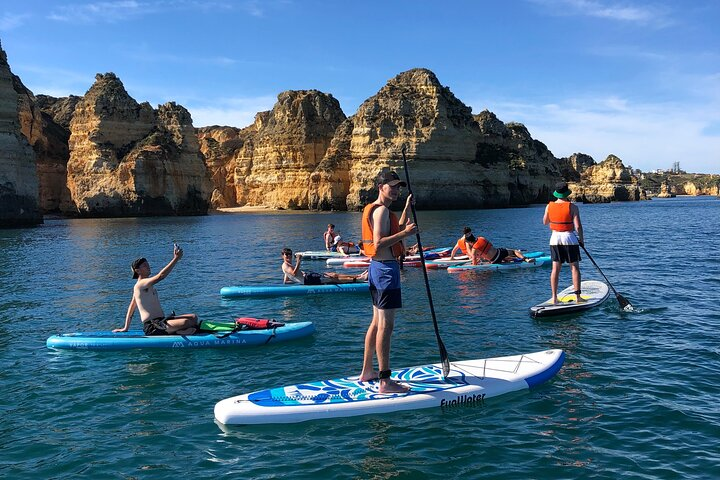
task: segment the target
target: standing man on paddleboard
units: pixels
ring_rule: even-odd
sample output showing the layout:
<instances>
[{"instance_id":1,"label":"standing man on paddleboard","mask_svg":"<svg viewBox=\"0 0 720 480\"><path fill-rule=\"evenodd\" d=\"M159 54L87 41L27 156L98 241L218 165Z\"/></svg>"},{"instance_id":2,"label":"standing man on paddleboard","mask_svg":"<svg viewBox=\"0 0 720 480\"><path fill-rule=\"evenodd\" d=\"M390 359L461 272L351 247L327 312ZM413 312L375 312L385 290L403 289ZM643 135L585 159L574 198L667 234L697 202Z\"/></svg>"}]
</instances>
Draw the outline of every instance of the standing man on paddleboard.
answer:
<instances>
[{"instance_id":1,"label":"standing man on paddleboard","mask_svg":"<svg viewBox=\"0 0 720 480\"><path fill-rule=\"evenodd\" d=\"M138 280L133 289L133 295L127 311L124 328L113 329L113 333L128 331L135 309L139 310L145 336L174 334L185 335L196 333L198 325L198 318L196 314L171 315L166 317L160 305L158 295L154 285L167 277L177 263L183 256L183 250L175 243L173 259L156 275L150 276L151 272L149 262L144 258L140 258L134 261L131 266L133 278Z\"/></svg>"},{"instance_id":2,"label":"standing man on paddleboard","mask_svg":"<svg viewBox=\"0 0 720 480\"><path fill-rule=\"evenodd\" d=\"M578 207L567 199L572 192L564 181L556 184L554 194L556 200L548 203L543 218L543 224L548 225L552 233L550 242L552 265L552 270L550 279L552 296L552 300L554 304L558 303L557 295L560 271L563 263L569 263L571 268L573 285L575 290L576 299L578 303L585 301L581 298L581 276L579 267L580 255L580 245L584 245L583 230Z\"/></svg>"},{"instance_id":3,"label":"standing man on paddleboard","mask_svg":"<svg viewBox=\"0 0 720 480\"><path fill-rule=\"evenodd\" d=\"M416 233L417 229L416 225L408 220L408 213L412 200L412 195L408 196L405 206L399 220L389 209L392 202L398 199L401 187L407 186L394 171L383 171L378 175L376 183L379 191L377 200L364 208L361 225L363 250L371 259L369 270L369 282L373 305L373 317L365 337L363 366L359 381L368 381L379 378L379 393L403 393L409 389L390 379L390 346L396 310L402 307L400 279L400 266L397 258L404 253L403 239ZM373 354L377 354L379 371L377 376L373 370Z\"/></svg>"}]
</instances>

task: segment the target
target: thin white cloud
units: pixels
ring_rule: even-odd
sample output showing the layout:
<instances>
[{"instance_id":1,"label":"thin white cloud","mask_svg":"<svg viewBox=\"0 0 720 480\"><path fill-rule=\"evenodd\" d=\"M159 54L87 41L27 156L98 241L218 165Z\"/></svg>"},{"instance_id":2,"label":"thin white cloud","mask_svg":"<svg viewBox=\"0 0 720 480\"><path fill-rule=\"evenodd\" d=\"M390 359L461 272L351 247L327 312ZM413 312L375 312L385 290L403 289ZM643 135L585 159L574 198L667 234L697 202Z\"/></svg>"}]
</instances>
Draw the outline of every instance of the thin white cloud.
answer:
<instances>
[{"instance_id":1,"label":"thin white cloud","mask_svg":"<svg viewBox=\"0 0 720 480\"><path fill-rule=\"evenodd\" d=\"M670 18L665 10L658 7L640 5L620 4L616 2L610 2L599 0L527 0L533 3L547 8L549 13L556 15L569 15L593 17L617 21L644 24L651 24L657 26L668 26L671 22Z\"/></svg>"},{"instance_id":2,"label":"thin white cloud","mask_svg":"<svg viewBox=\"0 0 720 480\"><path fill-rule=\"evenodd\" d=\"M489 107L503 122L522 122L529 130L533 138L545 143L556 157L566 157L577 152L589 154L599 163L611 153L621 158L626 166L630 165L645 171L657 168L670 168L675 161L679 161L683 169L697 173L720 173L720 135L709 135L714 132L713 126L720 122L720 115L716 106L696 104L692 105L672 103L660 104L637 103L617 97L599 98L574 98L551 104L501 102Z\"/></svg>"},{"instance_id":3,"label":"thin white cloud","mask_svg":"<svg viewBox=\"0 0 720 480\"><path fill-rule=\"evenodd\" d=\"M260 97L241 97L221 99L209 103L195 102L191 100L184 105L191 113L193 120L193 126L198 127L216 125L231 126L241 128L251 125L254 121L255 116L258 112L270 110L277 101L277 96L262 96Z\"/></svg>"},{"instance_id":4,"label":"thin white cloud","mask_svg":"<svg viewBox=\"0 0 720 480\"><path fill-rule=\"evenodd\" d=\"M143 14L148 13L148 6L152 12L155 8L150 4L142 4L134 0L119 0L115 1L99 2L84 4L63 5L59 6L48 14L47 18L56 21L72 23L97 23L102 22L113 23Z\"/></svg>"},{"instance_id":5,"label":"thin white cloud","mask_svg":"<svg viewBox=\"0 0 720 480\"><path fill-rule=\"evenodd\" d=\"M32 16L28 14L16 14L4 13L0 18L0 31L9 31L15 29L24 25L29 18Z\"/></svg>"}]
</instances>

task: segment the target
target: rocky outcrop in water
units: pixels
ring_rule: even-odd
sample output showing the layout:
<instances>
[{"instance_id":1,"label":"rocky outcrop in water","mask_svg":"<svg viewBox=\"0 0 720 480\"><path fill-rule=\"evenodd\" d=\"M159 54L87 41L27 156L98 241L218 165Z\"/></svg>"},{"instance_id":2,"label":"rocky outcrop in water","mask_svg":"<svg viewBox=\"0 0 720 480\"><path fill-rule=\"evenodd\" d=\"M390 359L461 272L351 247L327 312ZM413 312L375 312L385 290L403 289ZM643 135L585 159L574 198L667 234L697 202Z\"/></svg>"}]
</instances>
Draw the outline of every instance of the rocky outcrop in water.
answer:
<instances>
[{"instance_id":1,"label":"rocky outcrop in water","mask_svg":"<svg viewBox=\"0 0 720 480\"><path fill-rule=\"evenodd\" d=\"M236 198L235 179L236 155L242 148L249 136L257 131L254 126L243 129L220 126L198 128L197 131L200 148L213 185L213 190L211 201L211 208L225 208L238 206Z\"/></svg>"},{"instance_id":2,"label":"rocky outcrop in water","mask_svg":"<svg viewBox=\"0 0 720 480\"><path fill-rule=\"evenodd\" d=\"M346 119L336 98L315 90L303 91L289 91L281 93L272 111L258 113L254 127L255 132L247 138L235 156L234 178L237 204L255 206L261 205L273 208L292 209L308 209L308 179L324 156L334 136L336 128Z\"/></svg>"},{"instance_id":3,"label":"rocky outcrop in water","mask_svg":"<svg viewBox=\"0 0 720 480\"><path fill-rule=\"evenodd\" d=\"M36 158L37 173L39 182L39 204L43 213L66 213L74 211L74 205L71 200L69 190L67 186L67 165L69 158L69 150L68 146L69 134L68 125L63 125L59 123L47 112L42 109L43 104L49 105L47 100L39 101L30 90L25 87L19 78L15 77L15 89L19 95L19 118L22 132L34 150Z\"/></svg>"},{"instance_id":4,"label":"rocky outcrop in water","mask_svg":"<svg viewBox=\"0 0 720 480\"><path fill-rule=\"evenodd\" d=\"M15 89L15 80L8 63L6 54L0 45L0 227L19 226L26 226L42 223L42 217L39 205L39 194L38 179L35 161L35 153L22 132L19 117L19 96Z\"/></svg>"},{"instance_id":5,"label":"rocky outcrop in water","mask_svg":"<svg viewBox=\"0 0 720 480\"><path fill-rule=\"evenodd\" d=\"M189 112L173 102L160 106L156 112L147 102L139 104L129 96L120 80L113 73L97 74L95 83L75 108L70 125L70 159L68 163L68 186L79 215L98 217L110 216L191 215L207 213L212 187L199 150L198 140Z\"/></svg>"},{"instance_id":6,"label":"rocky outcrop in water","mask_svg":"<svg viewBox=\"0 0 720 480\"><path fill-rule=\"evenodd\" d=\"M457 99L447 87L443 87L431 71L424 69L415 69L403 73L390 80L377 94L364 102L352 117L338 129L326 156L311 177L310 194L310 208L358 209L376 197L375 177L383 168L392 168L402 174L401 147L406 145L408 166L411 172L413 190L416 194L418 208L472 208L515 205L544 200L548 196L547 185L560 174L556 160L543 144L532 139L524 126L517 124L504 125L491 112L483 112L477 118L472 115L470 108Z\"/></svg>"},{"instance_id":7,"label":"rocky outcrop in water","mask_svg":"<svg viewBox=\"0 0 720 480\"><path fill-rule=\"evenodd\" d=\"M622 161L616 156L611 154L602 162L598 164L590 164L588 159L593 160L588 155L574 154L570 161L581 161L583 166L578 173L580 179L576 181L569 181L569 187L573 192L572 199L586 203L605 203L613 201L636 201L647 198L639 185L638 180L632 173L631 169L624 166Z\"/></svg>"}]
</instances>

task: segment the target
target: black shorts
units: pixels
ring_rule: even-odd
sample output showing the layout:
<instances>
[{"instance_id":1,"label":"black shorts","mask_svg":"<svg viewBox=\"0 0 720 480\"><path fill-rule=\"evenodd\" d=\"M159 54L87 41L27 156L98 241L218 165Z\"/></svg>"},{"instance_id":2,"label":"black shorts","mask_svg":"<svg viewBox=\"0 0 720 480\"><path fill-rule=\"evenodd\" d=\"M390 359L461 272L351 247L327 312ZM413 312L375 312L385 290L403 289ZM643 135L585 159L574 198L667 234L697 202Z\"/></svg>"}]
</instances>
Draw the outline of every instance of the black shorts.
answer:
<instances>
[{"instance_id":1,"label":"black shorts","mask_svg":"<svg viewBox=\"0 0 720 480\"><path fill-rule=\"evenodd\" d=\"M308 272L303 274L304 281L304 285L321 285L322 283L322 275L318 273L314 272Z\"/></svg>"},{"instance_id":2,"label":"black shorts","mask_svg":"<svg viewBox=\"0 0 720 480\"><path fill-rule=\"evenodd\" d=\"M492 264L498 264L503 263L503 261L509 254L508 250L504 248L497 248L495 257L489 262Z\"/></svg>"},{"instance_id":3,"label":"black shorts","mask_svg":"<svg viewBox=\"0 0 720 480\"><path fill-rule=\"evenodd\" d=\"M568 263L572 264L581 261L580 253L580 249L579 245L550 245L551 253L551 258L553 262Z\"/></svg>"},{"instance_id":4,"label":"black shorts","mask_svg":"<svg viewBox=\"0 0 720 480\"><path fill-rule=\"evenodd\" d=\"M166 320L168 319L165 317L157 317L159 318L152 319L143 323L143 331L146 336L168 335L167 329L168 327Z\"/></svg>"}]
</instances>

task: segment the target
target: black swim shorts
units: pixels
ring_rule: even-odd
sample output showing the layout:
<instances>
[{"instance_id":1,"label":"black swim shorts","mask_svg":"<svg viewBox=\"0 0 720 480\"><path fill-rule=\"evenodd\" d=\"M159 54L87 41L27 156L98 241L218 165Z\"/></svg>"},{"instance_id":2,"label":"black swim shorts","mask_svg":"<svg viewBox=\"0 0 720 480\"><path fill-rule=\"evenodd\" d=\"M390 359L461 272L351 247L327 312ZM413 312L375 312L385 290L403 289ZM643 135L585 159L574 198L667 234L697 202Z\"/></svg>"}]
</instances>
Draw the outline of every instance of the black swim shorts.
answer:
<instances>
[{"instance_id":1,"label":"black swim shorts","mask_svg":"<svg viewBox=\"0 0 720 480\"><path fill-rule=\"evenodd\" d=\"M581 260L580 254L580 250L579 245L550 245L551 253L551 258L553 262L568 263L575 263Z\"/></svg>"},{"instance_id":2,"label":"black swim shorts","mask_svg":"<svg viewBox=\"0 0 720 480\"><path fill-rule=\"evenodd\" d=\"M143 331L146 336L168 335L167 329L168 327L166 320L166 317L157 317L159 318L152 319L143 323Z\"/></svg>"}]
</instances>

